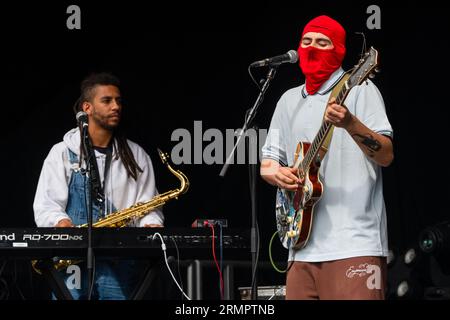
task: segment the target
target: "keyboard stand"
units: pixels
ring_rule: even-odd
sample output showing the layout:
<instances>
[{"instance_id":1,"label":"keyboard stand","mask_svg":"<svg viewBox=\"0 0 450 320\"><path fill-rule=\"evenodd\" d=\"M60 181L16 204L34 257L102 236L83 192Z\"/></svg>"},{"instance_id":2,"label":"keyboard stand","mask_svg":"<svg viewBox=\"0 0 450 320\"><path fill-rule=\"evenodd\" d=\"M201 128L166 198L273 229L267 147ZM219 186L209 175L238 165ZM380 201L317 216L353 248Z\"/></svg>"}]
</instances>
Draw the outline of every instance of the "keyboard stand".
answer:
<instances>
[{"instance_id":1,"label":"keyboard stand","mask_svg":"<svg viewBox=\"0 0 450 320\"><path fill-rule=\"evenodd\" d=\"M142 300L147 292L149 287L150 287L161 268L166 267L164 259L160 259L155 261L153 258L149 263L144 274L144 276L140 282L140 286L139 284L131 295L130 300ZM170 265L174 259L171 255L168 258L168 264Z\"/></svg>"},{"instance_id":2,"label":"keyboard stand","mask_svg":"<svg viewBox=\"0 0 450 320\"><path fill-rule=\"evenodd\" d=\"M52 290L52 291L58 300L73 300L73 296L72 296L63 279L61 275L54 267L54 262L51 260L40 260L36 266L42 273L42 274Z\"/></svg>"}]
</instances>

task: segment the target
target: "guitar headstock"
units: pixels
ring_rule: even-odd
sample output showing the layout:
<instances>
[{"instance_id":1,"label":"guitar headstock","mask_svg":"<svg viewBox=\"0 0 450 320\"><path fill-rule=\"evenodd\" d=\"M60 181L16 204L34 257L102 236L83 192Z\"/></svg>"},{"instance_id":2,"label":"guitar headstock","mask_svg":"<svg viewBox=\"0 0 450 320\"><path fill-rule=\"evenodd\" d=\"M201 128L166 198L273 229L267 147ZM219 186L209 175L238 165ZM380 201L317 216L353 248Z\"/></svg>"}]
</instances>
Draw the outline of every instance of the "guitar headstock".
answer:
<instances>
[{"instance_id":1,"label":"guitar headstock","mask_svg":"<svg viewBox=\"0 0 450 320\"><path fill-rule=\"evenodd\" d=\"M379 63L378 51L372 47L364 55L364 57L360 59L359 63L355 66L350 76L347 81L347 85L348 89L352 88L355 86L359 85L364 82L368 78L374 78L374 73L378 71L377 67Z\"/></svg>"}]
</instances>

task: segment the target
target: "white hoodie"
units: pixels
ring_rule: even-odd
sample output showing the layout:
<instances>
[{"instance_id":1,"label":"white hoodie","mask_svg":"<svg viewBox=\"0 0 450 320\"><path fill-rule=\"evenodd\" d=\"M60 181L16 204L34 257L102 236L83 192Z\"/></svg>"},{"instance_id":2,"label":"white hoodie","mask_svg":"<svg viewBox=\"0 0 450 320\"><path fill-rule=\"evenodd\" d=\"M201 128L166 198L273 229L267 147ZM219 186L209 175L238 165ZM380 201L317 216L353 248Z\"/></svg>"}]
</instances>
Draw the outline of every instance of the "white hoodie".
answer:
<instances>
[{"instance_id":1,"label":"white hoodie","mask_svg":"<svg viewBox=\"0 0 450 320\"><path fill-rule=\"evenodd\" d=\"M33 205L36 225L40 227L54 227L61 219L71 219L65 211L68 200L68 187L72 172L72 167L77 170L78 164L72 165L69 160L68 148L79 157L80 145L80 134L78 128L74 128L64 135L63 141L53 146L44 162L37 188ZM105 210L106 214L112 213L113 206L118 210L125 209L139 202L146 202L158 194L155 184L154 172L151 160L147 153L138 145L128 140L129 146L137 163L143 172L138 174L137 181L129 176L120 158L116 159L116 152L113 153L104 189L105 195ZM146 224L163 224L164 219L161 209L156 209L135 222L135 226L142 227ZM95 151L101 183L103 184L106 155Z\"/></svg>"}]
</instances>

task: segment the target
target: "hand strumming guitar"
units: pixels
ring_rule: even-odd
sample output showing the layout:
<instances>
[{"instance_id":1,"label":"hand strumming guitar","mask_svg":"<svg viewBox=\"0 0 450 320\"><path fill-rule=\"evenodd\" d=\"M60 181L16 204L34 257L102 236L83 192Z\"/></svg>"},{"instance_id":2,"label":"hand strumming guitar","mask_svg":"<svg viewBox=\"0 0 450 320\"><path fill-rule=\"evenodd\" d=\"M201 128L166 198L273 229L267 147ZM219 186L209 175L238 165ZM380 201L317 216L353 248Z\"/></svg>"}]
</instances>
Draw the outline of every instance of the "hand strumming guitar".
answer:
<instances>
[{"instance_id":1,"label":"hand strumming guitar","mask_svg":"<svg viewBox=\"0 0 450 320\"><path fill-rule=\"evenodd\" d=\"M304 179L300 179L298 176L298 169L288 167L284 167L280 165L277 161L269 159L263 159L261 163L261 175L264 180L273 185L288 190L292 191L296 191L299 187L303 185Z\"/></svg>"}]
</instances>

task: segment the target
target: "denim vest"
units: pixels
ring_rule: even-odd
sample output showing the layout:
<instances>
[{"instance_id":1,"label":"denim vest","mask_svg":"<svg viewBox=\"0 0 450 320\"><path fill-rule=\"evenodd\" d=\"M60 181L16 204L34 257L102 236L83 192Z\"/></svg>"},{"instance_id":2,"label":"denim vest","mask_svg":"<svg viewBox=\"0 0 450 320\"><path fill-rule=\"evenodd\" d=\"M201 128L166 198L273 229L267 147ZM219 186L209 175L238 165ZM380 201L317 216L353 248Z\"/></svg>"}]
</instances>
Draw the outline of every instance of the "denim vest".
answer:
<instances>
[{"instance_id":1,"label":"denim vest","mask_svg":"<svg viewBox=\"0 0 450 320\"><path fill-rule=\"evenodd\" d=\"M78 167L79 163L78 156L72 151L68 149L70 163L72 172L68 188L68 200L66 208L66 212L70 217L72 221L75 225L85 224L87 221L88 208L87 207L90 196L90 192L89 179L86 174L86 170ZM95 200L92 207L92 223L99 221L97 220L105 215L104 204L98 205ZM113 212L117 210L113 206Z\"/></svg>"},{"instance_id":2,"label":"denim vest","mask_svg":"<svg viewBox=\"0 0 450 320\"><path fill-rule=\"evenodd\" d=\"M131 260L117 260L113 258L109 260L104 260L100 259L95 262L95 281L93 295L93 299L110 300L120 300L127 299L131 297L132 290L134 290L143 271L139 269L140 265L135 261ZM89 188L89 180L86 174L86 170L79 167L78 157L74 152L68 150L72 173L70 179L68 200L66 211L75 225L87 223L87 201L90 197ZM87 295L87 274L85 271L85 264L81 263L82 276L81 289L72 288L70 291L74 299L86 299ZM101 218L104 210L94 202L92 214L94 222ZM62 271L66 282L70 275ZM113 213L117 210L113 207Z\"/></svg>"}]
</instances>

